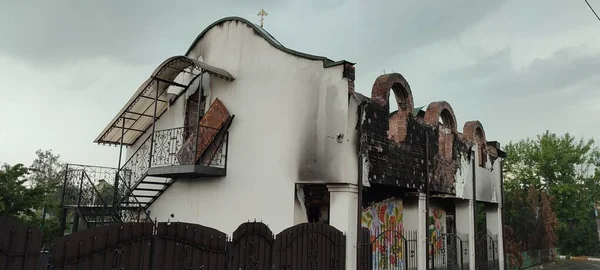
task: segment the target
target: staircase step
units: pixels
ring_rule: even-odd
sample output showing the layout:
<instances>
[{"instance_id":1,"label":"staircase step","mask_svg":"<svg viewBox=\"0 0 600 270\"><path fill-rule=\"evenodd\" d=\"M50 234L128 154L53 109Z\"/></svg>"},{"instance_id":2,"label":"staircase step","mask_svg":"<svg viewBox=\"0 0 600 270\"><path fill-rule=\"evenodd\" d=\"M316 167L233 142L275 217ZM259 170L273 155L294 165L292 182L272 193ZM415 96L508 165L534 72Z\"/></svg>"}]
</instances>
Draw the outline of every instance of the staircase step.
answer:
<instances>
[{"instance_id":1,"label":"staircase step","mask_svg":"<svg viewBox=\"0 0 600 270\"><path fill-rule=\"evenodd\" d=\"M143 198L153 198L157 196L158 195L141 195L134 194L130 195L130 197Z\"/></svg>"},{"instance_id":2,"label":"staircase step","mask_svg":"<svg viewBox=\"0 0 600 270\"><path fill-rule=\"evenodd\" d=\"M142 181L138 183L140 184L144 184L159 185L169 185L173 182L156 182L146 181Z\"/></svg>"},{"instance_id":3,"label":"staircase step","mask_svg":"<svg viewBox=\"0 0 600 270\"><path fill-rule=\"evenodd\" d=\"M116 214L113 212L103 211L105 212L90 212L82 211L82 213L86 216L94 217L103 216L112 216Z\"/></svg>"},{"instance_id":4,"label":"staircase step","mask_svg":"<svg viewBox=\"0 0 600 270\"><path fill-rule=\"evenodd\" d=\"M143 188L135 188L134 192L135 191L154 191L158 192L163 191L163 189L159 189Z\"/></svg>"}]
</instances>

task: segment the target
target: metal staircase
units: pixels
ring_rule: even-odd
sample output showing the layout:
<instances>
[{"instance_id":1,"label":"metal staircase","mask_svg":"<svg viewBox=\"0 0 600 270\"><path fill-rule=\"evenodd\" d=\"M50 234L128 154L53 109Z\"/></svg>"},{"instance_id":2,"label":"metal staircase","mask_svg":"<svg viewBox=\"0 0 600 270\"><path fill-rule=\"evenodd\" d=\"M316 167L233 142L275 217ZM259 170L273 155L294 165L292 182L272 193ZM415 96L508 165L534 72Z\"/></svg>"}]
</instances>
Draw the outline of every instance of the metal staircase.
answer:
<instances>
[{"instance_id":1,"label":"metal staircase","mask_svg":"<svg viewBox=\"0 0 600 270\"><path fill-rule=\"evenodd\" d=\"M228 137L228 129L231 123L233 115L220 129L212 133L210 140L203 142L206 146L203 153L196 158L196 155L183 155L185 146L184 128L157 131L153 136L149 136L124 164L119 169L115 168L73 164L67 165L63 187L63 219L61 223L62 231L78 231L109 224L125 222L153 222L147 210L174 182L177 178L192 175L199 177L206 176L217 176L225 174L212 175L208 173L196 173L197 167L216 169L225 172ZM164 176L159 173L152 174L150 169L157 169L190 166L195 170L191 172L185 172L180 175L174 174ZM191 158L198 161L183 162Z\"/></svg>"}]
</instances>

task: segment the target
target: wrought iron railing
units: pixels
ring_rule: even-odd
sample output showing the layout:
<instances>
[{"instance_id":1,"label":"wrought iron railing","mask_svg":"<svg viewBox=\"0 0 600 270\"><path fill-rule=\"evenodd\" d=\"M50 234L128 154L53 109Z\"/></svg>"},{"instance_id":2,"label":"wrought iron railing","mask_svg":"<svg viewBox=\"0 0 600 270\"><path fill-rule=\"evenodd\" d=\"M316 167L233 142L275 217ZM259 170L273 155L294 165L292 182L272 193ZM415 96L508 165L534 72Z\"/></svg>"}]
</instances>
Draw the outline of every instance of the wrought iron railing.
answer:
<instances>
[{"instance_id":1,"label":"wrought iron railing","mask_svg":"<svg viewBox=\"0 0 600 270\"><path fill-rule=\"evenodd\" d=\"M155 131L151 163L151 167L156 167L178 165L185 165L194 164L224 168L226 163L228 133L219 134L220 130L207 126L182 127ZM198 129L200 136L196 137Z\"/></svg>"},{"instance_id":2,"label":"wrought iron railing","mask_svg":"<svg viewBox=\"0 0 600 270\"><path fill-rule=\"evenodd\" d=\"M141 144L139 148L132 155L121 167L119 171L122 180L130 187L134 184L139 181L144 177L148 170L150 166L150 155L152 140L152 136L148 136Z\"/></svg>"},{"instance_id":3,"label":"wrought iron railing","mask_svg":"<svg viewBox=\"0 0 600 270\"><path fill-rule=\"evenodd\" d=\"M72 164L68 165L65 175L63 191L63 206L92 207L108 209L111 214L118 215L123 221L137 221L150 218L145 208L145 202L140 202L133 194L133 189L146 177L149 167L157 167L178 165L195 164L221 168L226 168L227 158L228 132L204 126L182 127L155 131L153 136L149 136L142 142L138 148L119 169L106 167ZM198 130L201 136L196 136Z\"/></svg>"},{"instance_id":4,"label":"wrought iron railing","mask_svg":"<svg viewBox=\"0 0 600 270\"><path fill-rule=\"evenodd\" d=\"M114 182L117 170L116 168L73 164L67 164L66 177L64 180L63 187L64 196L63 205L84 206L99 206L104 204L112 205L114 197Z\"/></svg>"},{"instance_id":5,"label":"wrought iron railing","mask_svg":"<svg viewBox=\"0 0 600 270\"><path fill-rule=\"evenodd\" d=\"M379 228L374 228L367 234L362 236L369 239L362 239L363 243L361 248L366 250L362 251L363 269L413 269L417 269L417 231L387 230L382 230Z\"/></svg>"},{"instance_id":6,"label":"wrought iron railing","mask_svg":"<svg viewBox=\"0 0 600 270\"><path fill-rule=\"evenodd\" d=\"M131 187L143 179L146 175L150 167L156 167L195 164L221 168L226 168L228 137L228 132L220 134L220 130L206 126L194 127L183 127L160 130L154 132L154 136L150 136L144 140L134 154L121 166L120 173L123 180ZM195 139L196 130L200 130L200 136ZM197 154L200 150L203 153Z\"/></svg>"}]
</instances>

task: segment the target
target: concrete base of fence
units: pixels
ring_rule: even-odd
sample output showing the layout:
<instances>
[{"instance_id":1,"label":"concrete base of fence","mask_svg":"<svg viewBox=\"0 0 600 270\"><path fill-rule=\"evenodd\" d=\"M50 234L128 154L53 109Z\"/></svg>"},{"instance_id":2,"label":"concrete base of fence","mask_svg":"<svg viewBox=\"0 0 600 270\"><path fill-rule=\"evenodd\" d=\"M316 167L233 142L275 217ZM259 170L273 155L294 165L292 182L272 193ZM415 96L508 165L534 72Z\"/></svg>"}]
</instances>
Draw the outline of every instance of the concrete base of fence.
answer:
<instances>
[{"instance_id":1,"label":"concrete base of fence","mask_svg":"<svg viewBox=\"0 0 600 270\"><path fill-rule=\"evenodd\" d=\"M541 265L534 266L526 268L527 270L542 269L543 269L551 265L557 264L554 262L550 262L552 263L549 263Z\"/></svg>"},{"instance_id":2,"label":"concrete base of fence","mask_svg":"<svg viewBox=\"0 0 600 270\"><path fill-rule=\"evenodd\" d=\"M575 256L570 258L572 259L570 260L585 261L591 261L600 262L600 258L595 258L583 256Z\"/></svg>"}]
</instances>

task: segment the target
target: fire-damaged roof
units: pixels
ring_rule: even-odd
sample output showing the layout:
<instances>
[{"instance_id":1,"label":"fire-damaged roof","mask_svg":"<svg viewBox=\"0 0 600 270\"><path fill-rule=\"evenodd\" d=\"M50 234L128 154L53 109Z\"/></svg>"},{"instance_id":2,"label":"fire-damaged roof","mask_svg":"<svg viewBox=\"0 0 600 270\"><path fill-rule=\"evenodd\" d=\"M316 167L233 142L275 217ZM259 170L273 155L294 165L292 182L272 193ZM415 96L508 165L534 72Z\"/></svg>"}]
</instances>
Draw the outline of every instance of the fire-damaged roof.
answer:
<instances>
[{"instance_id":1,"label":"fire-damaged roof","mask_svg":"<svg viewBox=\"0 0 600 270\"><path fill-rule=\"evenodd\" d=\"M273 46L280 50L293 55L299 57L311 60L318 60L322 61L324 67L328 67L335 66L346 63L353 65L356 64L351 62L344 60L335 61L323 56L320 56L304 53L290 49L284 46L278 41L269 33L263 28L251 22L246 19L239 17L226 17L215 22L210 25L203 30L196 38L192 43L188 50L187 49L186 55L189 55L192 50L196 45L204 36L209 30L216 26L218 26L227 22L234 21L242 22L252 28L254 32L263 38Z\"/></svg>"}]
</instances>

